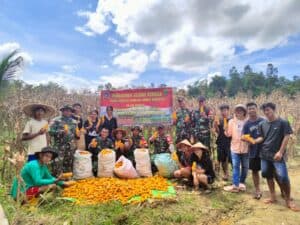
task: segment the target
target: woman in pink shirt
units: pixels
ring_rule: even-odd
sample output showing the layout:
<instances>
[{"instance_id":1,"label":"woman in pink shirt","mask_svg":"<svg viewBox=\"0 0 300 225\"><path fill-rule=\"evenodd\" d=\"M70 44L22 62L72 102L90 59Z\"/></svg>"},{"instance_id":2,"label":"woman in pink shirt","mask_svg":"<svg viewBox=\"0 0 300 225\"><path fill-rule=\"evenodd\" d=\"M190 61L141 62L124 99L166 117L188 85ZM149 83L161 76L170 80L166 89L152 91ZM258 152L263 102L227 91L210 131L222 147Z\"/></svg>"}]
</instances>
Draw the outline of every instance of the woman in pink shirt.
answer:
<instances>
[{"instance_id":1,"label":"woman in pink shirt","mask_svg":"<svg viewBox=\"0 0 300 225\"><path fill-rule=\"evenodd\" d=\"M232 138L231 141L231 151L233 171L232 178L232 185L224 187L225 191L233 192L246 191L245 181L247 176L249 164L248 147L247 142L242 141L242 131L245 123L247 119L246 117L247 111L245 106L241 104L237 104L234 111L235 115L234 119L230 120L228 124L228 128L225 131L225 135Z\"/></svg>"}]
</instances>

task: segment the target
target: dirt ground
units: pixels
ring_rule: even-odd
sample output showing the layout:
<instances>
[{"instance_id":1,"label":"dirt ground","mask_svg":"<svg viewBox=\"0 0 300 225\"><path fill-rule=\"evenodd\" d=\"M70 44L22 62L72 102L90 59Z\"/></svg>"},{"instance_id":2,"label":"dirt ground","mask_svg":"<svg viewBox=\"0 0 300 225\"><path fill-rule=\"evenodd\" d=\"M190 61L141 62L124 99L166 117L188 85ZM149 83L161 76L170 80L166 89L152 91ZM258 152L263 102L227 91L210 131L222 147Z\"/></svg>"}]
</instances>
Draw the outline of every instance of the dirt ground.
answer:
<instances>
[{"instance_id":1,"label":"dirt ground","mask_svg":"<svg viewBox=\"0 0 300 225\"><path fill-rule=\"evenodd\" d=\"M300 225L300 212L294 212L286 208L284 200L281 198L279 189L280 188L276 187L278 203L270 205L264 203L263 200L269 197L268 188L265 180L262 181L263 198L260 200L256 200L251 197L253 189L254 188L250 188L246 193L242 194L242 202L238 205L226 215L226 218L220 220L217 224L224 225L232 225L230 224L239 225L264 225L268 224L273 225ZM292 189L292 197L297 205L300 206L300 163L298 160L293 162L289 163L289 173L291 181ZM251 184L251 175L248 179L248 183ZM203 224L202 221L198 224Z\"/></svg>"}]
</instances>

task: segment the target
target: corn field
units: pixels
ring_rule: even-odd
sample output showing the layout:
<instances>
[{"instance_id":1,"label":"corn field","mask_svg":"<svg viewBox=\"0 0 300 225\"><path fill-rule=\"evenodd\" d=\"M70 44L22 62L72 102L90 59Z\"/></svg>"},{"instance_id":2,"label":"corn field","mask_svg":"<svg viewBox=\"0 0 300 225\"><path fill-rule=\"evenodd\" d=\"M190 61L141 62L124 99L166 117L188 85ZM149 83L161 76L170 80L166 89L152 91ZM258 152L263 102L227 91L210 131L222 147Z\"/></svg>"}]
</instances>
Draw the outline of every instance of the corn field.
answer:
<instances>
[{"instance_id":1,"label":"corn field","mask_svg":"<svg viewBox=\"0 0 300 225\"><path fill-rule=\"evenodd\" d=\"M26 105L32 103L43 103L53 106L56 110L58 116L59 112L59 108L65 104L71 104L78 102L82 104L83 114L85 118L88 112L99 107L99 94L86 91L81 93L67 93L60 88L48 88L32 89L27 87L25 88L21 88L13 89L7 92L4 100L0 101L0 125L1 129L0 138L0 156L2 159L0 174L2 181L11 179L14 174L12 173L13 167L9 164L7 159L13 157L14 153L26 151L20 139L23 128L27 119L21 109ZM250 101L253 101L260 105L268 101L276 102L278 114L283 118L288 119L292 126L294 131L292 138L289 145L289 154L292 158L296 153L296 144L298 141L300 130L300 112L299 108L300 94L298 94L293 100L280 92L273 92L270 96L262 95L254 99L249 98L246 94L240 94L234 98L211 98L207 100L208 106L216 113L218 113L218 106L225 103L229 104L232 107L240 102L245 104ZM186 97L187 101L186 102L187 107L191 109L197 108L198 104L196 99ZM146 138L148 138L154 127L144 127L144 134ZM174 136L174 128L169 127L167 132L171 132ZM174 96L174 103L176 103L176 93ZM177 94L184 95L184 93L177 92ZM174 110L176 110L176 104L174 104Z\"/></svg>"}]
</instances>

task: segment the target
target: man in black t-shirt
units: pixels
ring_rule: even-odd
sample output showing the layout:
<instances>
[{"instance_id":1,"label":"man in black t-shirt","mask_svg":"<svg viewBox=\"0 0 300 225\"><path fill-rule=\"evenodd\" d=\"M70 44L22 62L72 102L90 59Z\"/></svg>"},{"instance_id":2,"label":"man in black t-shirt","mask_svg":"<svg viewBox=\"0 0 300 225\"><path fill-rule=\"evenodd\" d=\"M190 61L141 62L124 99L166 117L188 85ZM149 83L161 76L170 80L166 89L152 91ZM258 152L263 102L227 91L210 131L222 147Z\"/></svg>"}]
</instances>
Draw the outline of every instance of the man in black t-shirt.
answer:
<instances>
[{"instance_id":1,"label":"man in black t-shirt","mask_svg":"<svg viewBox=\"0 0 300 225\"><path fill-rule=\"evenodd\" d=\"M219 107L221 114L221 118L215 118L214 123L214 128L218 136L216 141L217 147L217 155L218 163L221 164L223 172L223 180L227 181L229 177L228 169L228 165L231 160L231 153L230 149L231 137L227 137L224 132L228 125L229 119L230 121L229 114L229 105L225 104L224 104Z\"/></svg>"},{"instance_id":2,"label":"man in black t-shirt","mask_svg":"<svg viewBox=\"0 0 300 225\"><path fill-rule=\"evenodd\" d=\"M300 209L291 201L290 194L291 190L287 167L285 162L284 157L289 139L292 130L288 122L276 116L275 112L276 106L274 103L265 103L261 107L267 119L267 120L260 123L258 128L259 132L259 137L253 141L256 144L261 143L260 155L261 161L261 166L262 176L266 178L269 188L271 198L266 200L265 203L271 204L276 202L275 192L274 173L278 180L278 182L284 194L285 199L287 207L294 211L300 211Z\"/></svg>"}]
</instances>

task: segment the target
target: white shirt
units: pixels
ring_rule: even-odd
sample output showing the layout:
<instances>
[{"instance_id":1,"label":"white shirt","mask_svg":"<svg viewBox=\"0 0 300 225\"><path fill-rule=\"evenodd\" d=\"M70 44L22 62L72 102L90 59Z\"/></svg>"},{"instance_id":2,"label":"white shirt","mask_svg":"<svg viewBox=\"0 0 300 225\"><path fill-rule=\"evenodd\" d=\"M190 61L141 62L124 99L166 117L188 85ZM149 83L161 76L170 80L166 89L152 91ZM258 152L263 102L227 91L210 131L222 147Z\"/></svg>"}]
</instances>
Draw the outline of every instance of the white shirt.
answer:
<instances>
[{"instance_id":1,"label":"white shirt","mask_svg":"<svg viewBox=\"0 0 300 225\"><path fill-rule=\"evenodd\" d=\"M33 154L37 152L41 151L42 148L47 146L47 140L46 133L44 133L44 134L36 136L36 137L32 139L27 141L28 145L28 154ZM43 119L40 121L34 119L30 119L26 124L24 129L23 134L27 133L30 134L38 133L48 122L47 121Z\"/></svg>"}]
</instances>

